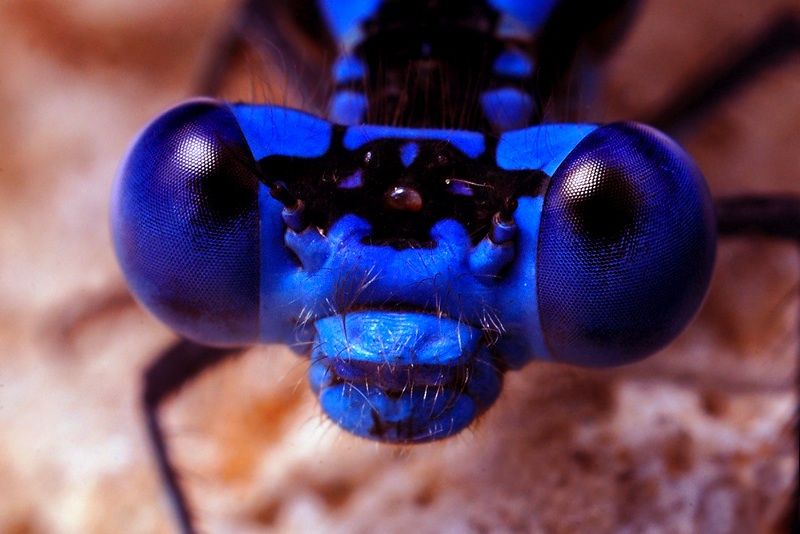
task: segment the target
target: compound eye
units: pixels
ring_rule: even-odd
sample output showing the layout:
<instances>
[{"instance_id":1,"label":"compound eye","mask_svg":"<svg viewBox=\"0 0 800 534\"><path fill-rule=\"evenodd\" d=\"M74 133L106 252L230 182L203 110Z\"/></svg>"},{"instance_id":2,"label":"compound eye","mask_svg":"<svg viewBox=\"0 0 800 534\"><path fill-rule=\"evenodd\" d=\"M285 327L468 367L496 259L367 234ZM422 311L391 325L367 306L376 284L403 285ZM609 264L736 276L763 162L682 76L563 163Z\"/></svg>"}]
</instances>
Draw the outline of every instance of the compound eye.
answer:
<instances>
[{"instance_id":1,"label":"compound eye","mask_svg":"<svg viewBox=\"0 0 800 534\"><path fill-rule=\"evenodd\" d=\"M701 174L683 150L660 132L642 125L627 123L601 127L579 143L554 174L543 206L537 265L539 309L545 340L554 359L581 365L598 366L622 364L639 359L662 347L679 333L698 309L707 289L715 255L715 224L710 196Z\"/></svg>"},{"instance_id":2,"label":"compound eye","mask_svg":"<svg viewBox=\"0 0 800 534\"><path fill-rule=\"evenodd\" d=\"M233 114L227 106L213 101L195 101L177 107L158 118L142 132L129 154L117 179L112 206L112 231L117 255L130 287L137 298L160 319L183 336L212 345L237 345L255 341L258 335L259 277L259 217L257 168L245 139Z\"/></svg>"}]
</instances>

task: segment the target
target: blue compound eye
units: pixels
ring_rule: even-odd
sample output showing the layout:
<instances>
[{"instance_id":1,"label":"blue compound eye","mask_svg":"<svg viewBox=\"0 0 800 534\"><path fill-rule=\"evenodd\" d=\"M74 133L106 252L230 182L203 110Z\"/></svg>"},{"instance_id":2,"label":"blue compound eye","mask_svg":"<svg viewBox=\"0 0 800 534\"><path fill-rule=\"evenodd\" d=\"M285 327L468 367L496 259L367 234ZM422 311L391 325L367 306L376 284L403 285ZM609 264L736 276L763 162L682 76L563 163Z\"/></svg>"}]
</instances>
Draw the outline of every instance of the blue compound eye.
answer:
<instances>
[{"instance_id":1,"label":"blue compound eye","mask_svg":"<svg viewBox=\"0 0 800 534\"><path fill-rule=\"evenodd\" d=\"M257 166L233 114L227 106L209 101L195 101L180 106L162 115L143 131L132 148L117 179L112 206L112 230L116 251L130 287L140 301L170 327L188 338L214 345L237 345L255 341L258 336L259 274L259 227Z\"/></svg>"},{"instance_id":2,"label":"blue compound eye","mask_svg":"<svg viewBox=\"0 0 800 534\"><path fill-rule=\"evenodd\" d=\"M658 131L642 125L628 123L605 126L590 134L575 148L555 172L545 198L540 231L537 267L539 308L544 337L554 359L581 365L598 366L622 364L644 357L668 343L691 319L705 295L713 266L716 236L711 198L701 174L680 147Z\"/></svg>"}]
</instances>

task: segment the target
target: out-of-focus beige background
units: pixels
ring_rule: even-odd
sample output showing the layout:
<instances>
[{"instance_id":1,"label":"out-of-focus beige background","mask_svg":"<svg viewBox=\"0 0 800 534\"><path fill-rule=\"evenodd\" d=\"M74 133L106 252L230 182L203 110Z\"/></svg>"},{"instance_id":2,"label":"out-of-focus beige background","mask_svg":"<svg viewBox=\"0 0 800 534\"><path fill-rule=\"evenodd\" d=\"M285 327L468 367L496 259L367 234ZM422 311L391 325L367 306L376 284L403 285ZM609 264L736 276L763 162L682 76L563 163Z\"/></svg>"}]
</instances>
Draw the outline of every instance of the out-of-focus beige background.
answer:
<instances>
[{"instance_id":1,"label":"out-of-focus beige background","mask_svg":"<svg viewBox=\"0 0 800 534\"><path fill-rule=\"evenodd\" d=\"M168 432L201 526L207 532L510 532L770 532L779 524L798 461L790 424L795 399L792 390L797 350L798 254L792 246L739 238L722 244L711 295L697 320L671 347L647 361L616 371L585 371L553 365L534 365L508 375L502 398L473 429L444 443L402 449L380 446L350 437L323 419L304 380L304 361L277 347L259 348L199 379L165 408ZM91 0L6 0L0 4L0 479L0 533L173 532L167 507L151 464L137 403L140 371L174 337L127 298L112 254L107 225L109 192L116 167L134 133L161 110L185 98L237 3L231 0L159 1ZM588 117L610 120L643 116L711 62L724 58L787 10L800 11L796 0L645 0L638 21L605 72L601 103L585 110ZM709 178L714 193L800 190L800 55L762 75L679 137ZM285 83L250 65L228 87L232 97L279 96Z\"/></svg>"}]
</instances>

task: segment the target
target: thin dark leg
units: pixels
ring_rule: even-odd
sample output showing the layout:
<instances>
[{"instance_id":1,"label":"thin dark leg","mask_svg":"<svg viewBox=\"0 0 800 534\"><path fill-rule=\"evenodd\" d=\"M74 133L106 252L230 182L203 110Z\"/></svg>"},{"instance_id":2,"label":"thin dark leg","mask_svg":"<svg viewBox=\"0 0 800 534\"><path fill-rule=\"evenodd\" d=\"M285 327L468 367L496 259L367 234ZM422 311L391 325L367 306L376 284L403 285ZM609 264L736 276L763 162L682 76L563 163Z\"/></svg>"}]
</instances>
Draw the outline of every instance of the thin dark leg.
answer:
<instances>
[{"instance_id":1,"label":"thin dark leg","mask_svg":"<svg viewBox=\"0 0 800 534\"><path fill-rule=\"evenodd\" d=\"M184 340L176 343L161 354L143 373L142 403L148 435L161 479L171 503L180 531L185 534L193 534L195 530L192 524L191 512L185 495L180 486L179 477L172 463L165 437L158 414L160 405L185 384L205 370L225 359L239 353L240 349L223 349L206 347Z\"/></svg>"},{"instance_id":2,"label":"thin dark leg","mask_svg":"<svg viewBox=\"0 0 800 534\"><path fill-rule=\"evenodd\" d=\"M756 235L775 238L793 240L800 243L800 196L787 194L785 195L743 195L718 198L715 203L718 226L718 230L721 236L734 235Z\"/></svg>"},{"instance_id":3,"label":"thin dark leg","mask_svg":"<svg viewBox=\"0 0 800 534\"><path fill-rule=\"evenodd\" d=\"M689 123L749 81L755 79L759 73L766 71L793 54L800 53L800 19L790 14L777 21L756 37L750 46L745 48L723 65L709 70L707 75L689 83L681 90L676 92L676 96L653 115L642 121L664 130L673 131Z\"/></svg>"},{"instance_id":4,"label":"thin dark leg","mask_svg":"<svg viewBox=\"0 0 800 534\"><path fill-rule=\"evenodd\" d=\"M800 195L786 195L758 196L754 195L746 196L723 197L716 200L716 206L718 229L721 236L753 235L790 240L800 245ZM800 464L796 473L793 493L786 516L778 527L792 533L800 532ZM800 404L795 407L794 419L795 435L798 441L798 447L800 451ZM796 390L800 396L800 367L798 367L796 382Z\"/></svg>"}]
</instances>

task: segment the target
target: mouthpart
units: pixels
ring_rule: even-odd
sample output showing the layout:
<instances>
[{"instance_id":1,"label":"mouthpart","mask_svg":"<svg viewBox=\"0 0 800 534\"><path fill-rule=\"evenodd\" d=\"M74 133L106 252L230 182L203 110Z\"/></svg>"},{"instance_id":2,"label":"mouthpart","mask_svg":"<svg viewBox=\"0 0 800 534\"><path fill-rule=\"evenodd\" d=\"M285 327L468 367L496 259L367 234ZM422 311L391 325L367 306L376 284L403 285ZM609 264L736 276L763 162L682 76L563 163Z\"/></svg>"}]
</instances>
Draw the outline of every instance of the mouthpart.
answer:
<instances>
[{"instance_id":1,"label":"mouthpart","mask_svg":"<svg viewBox=\"0 0 800 534\"><path fill-rule=\"evenodd\" d=\"M323 409L332 420L347 431L364 438L391 443L416 443L442 439L461 431L492 405L501 391L503 371L492 356L480 329L445 316L415 311L360 310L316 320L316 336L309 373L310 381Z\"/></svg>"}]
</instances>

